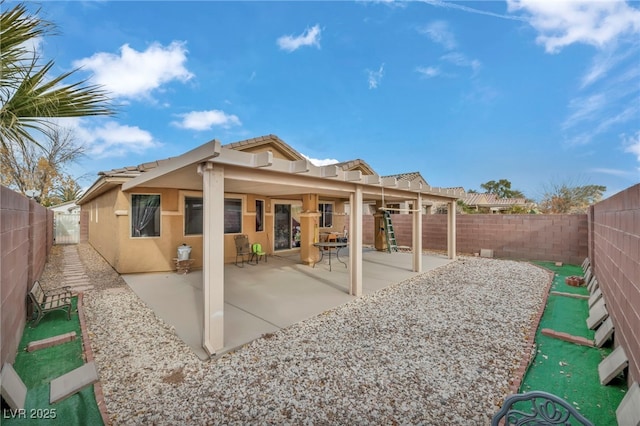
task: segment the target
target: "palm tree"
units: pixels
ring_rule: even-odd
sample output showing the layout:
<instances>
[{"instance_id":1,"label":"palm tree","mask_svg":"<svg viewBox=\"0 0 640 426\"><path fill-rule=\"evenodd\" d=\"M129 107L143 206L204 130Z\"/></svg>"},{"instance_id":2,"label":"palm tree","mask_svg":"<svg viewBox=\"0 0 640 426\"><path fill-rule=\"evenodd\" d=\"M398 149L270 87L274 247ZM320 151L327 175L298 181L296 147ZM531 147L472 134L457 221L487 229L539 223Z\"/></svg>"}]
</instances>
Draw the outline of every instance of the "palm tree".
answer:
<instances>
[{"instance_id":1,"label":"palm tree","mask_svg":"<svg viewBox=\"0 0 640 426\"><path fill-rule=\"evenodd\" d=\"M32 130L43 132L50 128L49 118L114 115L107 92L97 85L88 85L86 80L71 84L62 84L65 80L77 71L77 69L55 77L48 75L55 62L49 61L43 65L37 52L29 49L29 43L40 37L50 34L55 30L54 24L37 18L37 12L32 15L28 13L24 4L20 4L11 9L0 14L0 87L0 143L2 148L8 149L11 142L24 146L27 142L39 145L30 132ZM5 5L3 0L0 5Z\"/></svg>"},{"instance_id":2,"label":"palm tree","mask_svg":"<svg viewBox=\"0 0 640 426\"><path fill-rule=\"evenodd\" d=\"M62 203L70 201L74 201L79 198L83 191L82 189L75 179L68 175L63 179L62 178L62 183L55 189L53 197L57 203Z\"/></svg>"}]
</instances>

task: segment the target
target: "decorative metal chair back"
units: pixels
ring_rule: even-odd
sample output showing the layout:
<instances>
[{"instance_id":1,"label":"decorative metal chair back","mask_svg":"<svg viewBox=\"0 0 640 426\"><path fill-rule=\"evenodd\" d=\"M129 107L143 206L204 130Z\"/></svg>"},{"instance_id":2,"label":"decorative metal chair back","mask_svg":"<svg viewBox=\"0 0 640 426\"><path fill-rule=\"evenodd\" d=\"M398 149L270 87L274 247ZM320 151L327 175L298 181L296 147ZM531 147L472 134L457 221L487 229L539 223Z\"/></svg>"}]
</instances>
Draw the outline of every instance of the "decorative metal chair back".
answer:
<instances>
[{"instance_id":1,"label":"decorative metal chair back","mask_svg":"<svg viewBox=\"0 0 640 426\"><path fill-rule=\"evenodd\" d=\"M498 426L503 419L505 426L512 425L575 425L579 424L587 426L593 426L593 424L580 413L570 404L558 396L542 391L531 391L531 392L520 394L514 394L507 397L502 407L494 416L491 423L492 426Z\"/></svg>"},{"instance_id":2,"label":"decorative metal chair back","mask_svg":"<svg viewBox=\"0 0 640 426\"><path fill-rule=\"evenodd\" d=\"M244 261L245 263L244 257L247 256L247 261L249 260L252 253L251 248L249 242L248 236L244 234L234 236L234 240L236 248L236 263L235 261L236 266L244 266ZM241 263L242 264L238 265L238 261L239 257L241 259Z\"/></svg>"}]
</instances>

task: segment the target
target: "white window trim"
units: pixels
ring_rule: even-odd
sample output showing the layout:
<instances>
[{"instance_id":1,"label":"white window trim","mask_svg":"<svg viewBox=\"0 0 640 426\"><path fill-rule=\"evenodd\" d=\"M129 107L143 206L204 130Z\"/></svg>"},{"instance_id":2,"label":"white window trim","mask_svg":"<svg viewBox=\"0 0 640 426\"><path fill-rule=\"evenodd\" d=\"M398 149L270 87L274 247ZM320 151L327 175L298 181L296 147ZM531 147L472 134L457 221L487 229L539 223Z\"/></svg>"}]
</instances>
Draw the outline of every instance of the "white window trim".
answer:
<instances>
[{"instance_id":1,"label":"white window trim","mask_svg":"<svg viewBox=\"0 0 640 426\"><path fill-rule=\"evenodd\" d=\"M336 213L335 202L331 201L325 201L319 200L318 203L320 205L328 204L332 205L332 213L331 211L332 217L332 221L331 226L321 226L319 227L325 229L328 228L333 228L333 217ZM323 222L322 224L324 225L323 214L324 214L321 210L319 220Z\"/></svg>"},{"instance_id":2,"label":"white window trim","mask_svg":"<svg viewBox=\"0 0 640 426\"><path fill-rule=\"evenodd\" d=\"M228 233L223 230L223 235L237 235L245 233L244 228L245 222L244 217L247 213L247 204L246 195L242 194L226 193L224 194L223 207L222 205L224 215L224 200L229 199L241 199L241 215L240 232L233 232Z\"/></svg>"},{"instance_id":3,"label":"white window trim","mask_svg":"<svg viewBox=\"0 0 640 426\"><path fill-rule=\"evenodd\" d=\"M197 191L179 190L179 214L181 214L183 219L182 222L182 236L186 238L190 238L194 237L198 238L202 238L204 234L185 234L186 222L185 205L186 207L185 199L186 197L195 198L202 198L204 202L204 195L202 191Z\"/></svg>"}]
</instances>

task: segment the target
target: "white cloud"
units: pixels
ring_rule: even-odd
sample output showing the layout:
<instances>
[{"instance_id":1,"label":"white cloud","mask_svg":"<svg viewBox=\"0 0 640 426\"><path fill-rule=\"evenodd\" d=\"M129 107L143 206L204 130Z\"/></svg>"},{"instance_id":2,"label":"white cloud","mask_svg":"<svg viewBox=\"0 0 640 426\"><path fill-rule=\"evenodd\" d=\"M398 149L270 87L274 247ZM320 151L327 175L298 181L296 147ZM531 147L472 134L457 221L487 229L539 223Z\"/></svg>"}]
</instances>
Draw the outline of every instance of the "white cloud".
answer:
<instances>
[{"instance_id":1,"label":"white cloud","mask_svg":"<svg viewBox=\"0 0 640 426\"><path fill-rule=\"evenodd\" d=\"M381 81L384 75L384 62L377 71L375 71L367 70L368 76L368 81L369 89L373 89L377 88Z\"/></svg>"},{"instance_id":2,"label":"white cloud","mask_svg":"<svg viewBox=\"0 0 640 426\"><path fill-rule=\"evenodd\" d=\"M638 162L640 162L640 131L637 131L635 135L627 136L623 134L622 140L623 138L623 144L625 152L631 153L637 157Z\"/></svg>"},{"instance_id":3,"label":"white cloud","mask_svg":"<svg viewBox=\"0 0 640 426\"><path fill-rule=\"evenodd\" d=\"M292 52L304 46L315 46L320 48L320 42L321 30L320 26L317 24L312 27L305 30L301 35L297 36L286 35L277 39L277 43L280 49Z\"/></svg>"},{"instance_id":4,"label":"white cloud","mask_svg":"<svg viewBox=\"0 0 640 426\"><path fill-rule=\"evenodd\" d=\"M419 28L419 32L428 36L432 41L441 45L448 50L452 50L456 48L457 44L454 34L449 30L449 24L445 21L435 21L423 27Z\"/></svg>"},{"instance_id":5,"label":"white cloud","mask_svg":"<svg viewBox=\"0 0 640 426\"><path fill-rule=\"evenodd\" d=\"M632 65L625 70L622 75L615 77L618 79L627 79L628 82L637 81L640 73L640 69L636 66L638 54L640 49L637 43L626 50L615 49L608 49L595 55L591 66L582 78L581 87L582 90L598 81L602 80L610 74L625 66L625 61L630 60Z\"/></svg>"},{"instance_id":6,"label":"white cloud","mask_svg":"<svg viewBox=\"0 0 640 426\"><path fill-rule=\"evenodd\" d=\"M510 15L506 15L469 7L464 5L453 3L449 1L437 0L420 0L423 2L430 5L437 7L452 9L470 13L484 15L504 19L510 20L525 21L522 17Z\"/></svg>"},{"instance_id":7,"label":"white cloud","mask_svg":"<svg viewBox=\"0 0 640 426\"><path fill-rule=\"evenodd\" d=\"M630 90L630 85L620 84L620 80L616 80L611 86L606 86L599 92L594 92L588 96L573 98L569 104L569 109L573 111L562 123L562 130L577 132L568 138L568 144L573 145L583 145L591 142L596 136L604 133L619 125L637 120L640 115L640 106L637 101L638 89Z\"/></svg>"},{"instance_id":8,"label":"white cloud","mask_svg":"<svg viewBox=\"0 0 640 426\"><path fill-rule=\"evenodd\" d=\"M404 0L356 0L356 3L369 4L382 4L391 8L404 8L407 6L407 2Z\"/></svg>"},{"instance_id":9,"label":"white cloud","mask_svg":"<svg viewBox=\"0 0 640 426\"><path fill-rule=\"evenodd\" d=\"M583 77L582 80L581 87L582 89L590 85L604 77L610 71L617 61L615 59L608 51L606 54L599 54L594 57L592 65Z\"/></svg>"},{"instance_id":10,"label":"white cloud","mask_svg":"<svg viewBox=\"0 0 640 426\"><path fill-rule=\"evenodd\" d=\"M435 67L430 66L428 67L418 67L417 66L416 71L426 78L432 78L437 76L441 74L441 70Z\"/></svg>"},{"instance_id":11,"label":"white cloud","mask_svg":"<svg viewBox=\"0 0 640 426\"><path fill-rule=\"evenodd\" d=\"M147 150L162 146L159 142L154 139L151 133L136 126L121 125L113 121L109 121L102 125L97 127L86 127L82 126L75 129L77 137L85 143L88 149L87 155L98 158L115 157L121 157L131 153L141 153Z\"/></svg>"},{"instance_id":12,"label":"white cloud","mask_svg":"<svg viewBox=\"0 0 640 426\"><path fill-rule=\"evenodd\" d=\"M176 80L184 82L190 80L194 75L185 68L187 50L184 43L174 41L167 47L155 42L142 52L137 51L126 44L121 47L119 54L115 54L103 52L97 53L90 57L78 60L73 63L74 67L80 67L93 73L92 82L101 85L115 97L128 98L148 97L152 91L167 83Z\"/></svg>"},{"instance_id":13,"label":"white cloud","mask_svg":"<svg viewBox=\"0 0 640 426\"><path fill-rule=\"evenodd\" d=\"M458 46L454 33L450 30L449 25L446 21L434 21L426 26L418 29L420 33L425 34L434 42L443 46L448 52L440 57L440 60L450 63L459 67L463 67L472 69L474 73L480 69L481 65L480 61L467 58L463 53L455 50ZM418 67L416 70L424 77L431 78L444 75L440 67ZM427 2L440 7L450 7L439 2Z\"/></svg>"},{"instance_id":14,"label":"white cloud","mask_svg":"<svg viewBox=\"0 0 640 426\"><path fill-rule=\"evenodd\" d=\"M507 0L508 8L510 12L522 11L526 13L529 24L535 28L538 32L537 42L545 46L545 50L549 53L558 53L562 48L575 43L584 43L601 48L616 42L618 38L626 34L635 34L640 33L640 10L629 6L625 1L556 0L552 1L528 0Z\"/></svg>"},{"instance_id":15,"label":"white cloud","mask_svg":"<svg viewBox=\"0 0 640 426\"><path fill-rule=\"evenodd\" d=\"M154 138L151 133L136 126L122 125L110 119L104 118L84 118L73 117L69 118L57 118L48 120L58 126L69 129L73 132L73 136L79 144L85 147L87 156L101 159L111 157L122 157L133 152L139 154L151 149L162 147L161 143Z\"/></svg>"},{"instance_id":16,"label":"white cloud","mask_svg":"<svg viewBox=\"0 0 640 426\"><path fill-rule=\"evenodd\" d=\"M208 130L215 126L219 126L226 129L235 126L239 126L242 124L240 120L236 115L228 114L220 110L210 110L206 111L195 111L184 114L178 114L182 119L181 121L171 123L181 128L200 131Z\"/></svg>"},{"instance_id":17,"label":"white cloud","mask_svg":"<svg viewBox=\"0 0 640 426\"><path fill-rule=\"evenodd\" d=\"M590 96L575 98L569 103L569 109L574 111L570 115L564 122L562 126L565 130L573 127L580 122L589 121L587 122L593 121L607 104L607 96L603 93L596 93Z\"/></svg>"},{"instance_id":18,"label":"white cloud","mask_svg":"<svg viewBox=\"0 0 640 426\"><path fill-rule=\"evenodd\" d=\"M481 65L480 61L468 59L465 55L459 52L452 52L442 56L441 59L461 67L468 67L475 71L479 69Z\"/></svg>"},{"instance_id":19,"label":"white cloud","mask_svg":"<svg viewBox=\"0 0 640 426\"><path fill-rule=\"evenodd\" d=\"M339 161L335 159L318 159L312 158L304 154L300 154L314 165L319 167L323 166L328 165L339 163Z\"/></svg>"},{"instance_id":20,"label":"white cloud","mask_svg":"<svg viewBox=\"0 0 640 426\"><path fill-rule=\"evenodd\" d=\"M588 172L605 174L620 177L627 177L631 175L629 171L617 169L603 168L591 168Z\"/></svg>"}]
</instances>

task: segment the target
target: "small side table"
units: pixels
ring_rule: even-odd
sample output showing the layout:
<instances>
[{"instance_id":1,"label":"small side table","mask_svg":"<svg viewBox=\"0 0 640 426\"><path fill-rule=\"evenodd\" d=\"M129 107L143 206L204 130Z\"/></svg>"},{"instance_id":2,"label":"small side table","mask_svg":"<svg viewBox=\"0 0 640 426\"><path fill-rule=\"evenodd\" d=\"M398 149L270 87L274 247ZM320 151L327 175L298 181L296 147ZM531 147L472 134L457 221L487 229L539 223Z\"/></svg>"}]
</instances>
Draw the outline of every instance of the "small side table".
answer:
<instances>
[{"instance_id":1,"label":"small side table","mask_svg":"<svg viewBox=\"0 0 640 426\"><path fill-rule=\"evenodd\" d=\"M176 258L172 259L174 260L176 267L176 272L179 274L186 274L190 272L194 259L180 260Z\"/></svg>"}]
</instances>

